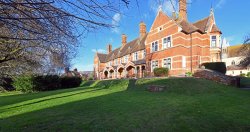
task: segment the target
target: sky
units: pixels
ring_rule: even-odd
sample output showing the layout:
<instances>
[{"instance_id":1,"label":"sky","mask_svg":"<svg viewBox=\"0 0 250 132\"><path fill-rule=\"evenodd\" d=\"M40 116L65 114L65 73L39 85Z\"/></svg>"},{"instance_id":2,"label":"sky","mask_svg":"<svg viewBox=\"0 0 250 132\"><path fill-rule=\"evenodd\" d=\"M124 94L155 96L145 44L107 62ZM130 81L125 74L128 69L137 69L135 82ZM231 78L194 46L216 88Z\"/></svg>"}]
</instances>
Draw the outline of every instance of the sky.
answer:
<instances>
[{"instance_id":1,"label":"sky","mask_svg":"<svg viewBox=\"0 0 250 132\"><path fill-rule=\"evenodd\" d=\"M160 6L163 11L171 17L171 12L175 10L178 11L178 3L174 3L174 9L169 0L138 0L139 4L139 9L135 2L135 0L131 0L131 2L127 8L121 9L121 14L117 13L113 14L113 19L110 20L110 24L117 26L114 28L106 28L95 31L97 32L92 32L80 40L80 45L81 45L78 49L78 53L76 57L72 62L72 69L76 68L80 71L92 71L94 58L96 51L104 53L106 52L106 47L108 44L112 44L112 50L121 46L121 35L126 33L127 37L127 42L131 41L139 36L139 24L142 20L147 26L147 30L148 32L156 16L158 10ZM231 45L235 45L240 44L243 42L245 36L250 33L250 9L250 0L188 0L188 22L195 22L199 20L209 16L211 6L214 10L216 24L222 32L222 37L227 39ZM163 2L156 2L161 1Z\"/></svg>"}]
</instances>

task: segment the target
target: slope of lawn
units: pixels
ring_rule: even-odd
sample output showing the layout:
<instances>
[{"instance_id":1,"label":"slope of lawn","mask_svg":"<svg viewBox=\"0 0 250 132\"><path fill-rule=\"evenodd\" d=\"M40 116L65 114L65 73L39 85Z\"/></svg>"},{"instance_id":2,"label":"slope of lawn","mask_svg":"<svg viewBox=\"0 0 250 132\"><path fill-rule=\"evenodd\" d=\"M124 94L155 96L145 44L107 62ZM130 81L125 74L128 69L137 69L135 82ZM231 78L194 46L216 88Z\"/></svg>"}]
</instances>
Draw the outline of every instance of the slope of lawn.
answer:
<instances>
[{"instance_id":1,"label":"slope of lawn","mask_svg":"<svg viewBox=\"0 0 250 132\"><path fill-rule=\"evenodd\" d=\"M250 131L250 90L243 90L201 79L187 78L170 78L168 79L153 79L127 80L122 80L87 82L78 88L27 94L14 93L6 95L5 93L0 94L0 131L210 131ZM159 93L152 93L145 90L150 85L157 85L166 86L166 91Z\"/></svg>"}]
</instances>

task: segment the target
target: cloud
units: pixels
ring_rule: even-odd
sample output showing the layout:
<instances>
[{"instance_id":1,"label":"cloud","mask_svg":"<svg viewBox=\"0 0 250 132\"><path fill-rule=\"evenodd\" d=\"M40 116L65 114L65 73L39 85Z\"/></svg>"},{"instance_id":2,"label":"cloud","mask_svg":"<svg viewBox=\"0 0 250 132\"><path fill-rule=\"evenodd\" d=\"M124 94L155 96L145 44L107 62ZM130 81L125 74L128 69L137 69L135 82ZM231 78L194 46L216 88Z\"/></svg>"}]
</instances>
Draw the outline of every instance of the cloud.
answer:
<instances>
[{"instance_id":1,"label":"cloud","mask_svg":"<svg viewBox=\"0 0 250 132\"><path fill-rule=\"evenodd\" d=\"M115 27L112 28L112 32L115 33L119 33L120 32L119 25L121 18L121 14L119 13L118 13L114 14L114 16L112 18L112 25Z\"/></svg>"},{"instance_id":2,"label":"cloud","mask_svg":"<svg viewBox=\"0 0 250 132\"><path fill-rule=\"evenodd\" d=\"M106 53L106 50L102 49L92 49L91 51L95 53L96 53L96 51L99 53Z\"/></svg>"},{"instance_id":3,"label":"cloud","mask_svg":"<svg viewBox=\"0 0 250 132\"><path fill-rule=\"evenodd\" d=\"M222 7L226 2L226 0L218 0L220 1L216 4L215 9L222 8Z\"/></svg>"}]
</instances>

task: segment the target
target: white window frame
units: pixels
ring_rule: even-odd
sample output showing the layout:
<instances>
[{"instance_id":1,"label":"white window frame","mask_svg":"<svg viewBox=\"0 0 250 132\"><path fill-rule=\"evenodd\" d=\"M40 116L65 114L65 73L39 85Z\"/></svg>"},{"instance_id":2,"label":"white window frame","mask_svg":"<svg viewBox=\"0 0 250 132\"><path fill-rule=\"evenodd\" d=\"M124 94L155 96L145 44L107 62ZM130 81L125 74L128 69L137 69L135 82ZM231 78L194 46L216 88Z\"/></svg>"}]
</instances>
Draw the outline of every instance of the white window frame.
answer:
<instances>
[{"instance_id":1,"label":"white window frame","mask_svg":"<svg viewBox=\"0 0 250 132\"><path fill-rule=\"evenodd\" d=\"M115 59L115 65L118 65L118 61L119 60Z\"/></svg>"},{"instance_id":2,"label":"white window frame","mask_svg":"<svg viewBox=\"0 0 250 132\"><path fill-rule=\"evenodd\" d=\"M143 50L142 55L144 59L146 56L146 50Z\"/></svg>"},{"instance_id":3,"label":"white window frame","mask_svg":"<svg viewBox=\"0 0 250 132\"><path fill-rule=\"evenodd\" d=\"M162 50L165 49L166 49L171 48L173 44L172 35L168 35L170 36L167 36L163 38L162 39ZM164 47L165 43L164 45L164 39L167 39L170 38L170 46L169 46L167 41L166 46L164 49Z\"/></svg>"},{"instance_id":4,"label":"white window frame","mask_svg":"<svg viewBox=\"0 0 250 132\"><path fill-rule=\"evenodd\" d=\"M138 56L138 52L133 53L134 55L133 60L136 61L139 59Z\"/></svg>"},{"instance_id":5,"label":"white window frame","mask_svg":"<svg viewBox=\"0 0 250 132\"><path fill-rule=\"evenodd\" d=\"M212 49L213 48L217 47L217 38L218 40L217 35L211 35L210 41L210 45ZM215 46L213 46L213 37L216 37L215 42Z\"/></svg>"},{"instance_id":6,"label":"white window frame","mask_svg":"<svg viewBox=\"0 0 250 132\"><path fill-rule=\"evenodd\" d=\"M159 51L159 41L155 41L151 43L151 52L156 52ZM155 45L157 42L157 51L155 49L156 46ZM154 43L154 48L153 46ZM152 49L152 47L153 47L153 48Z\"/></svg>"},{"instance_id":7,"label":"white window frame","mask_svg":"<svg viewBox=\"0 0 250 132\"><path fill-rule=\"evenodd\" d=\"M159 67L159 61L158 60L155 60L151 61L151 71L153 72L154 69ZM154 62L157 62L157 66L153 67Z\"/></svg>"},{"instance_id":8,"label":"white window frame","mask_svg":"<svg viewBox=\"0 0 250 132\"><path fill-rule=\"evenodd\" d=\"M162 67L167 68L169 68L170 71L172 68L172 59L173 58L169 57L167 58L166 58L162 59ZM164 65L164 60L166 59L168 59L166 60L170 59L170 68Z\"/></svg>"}]
</instances>

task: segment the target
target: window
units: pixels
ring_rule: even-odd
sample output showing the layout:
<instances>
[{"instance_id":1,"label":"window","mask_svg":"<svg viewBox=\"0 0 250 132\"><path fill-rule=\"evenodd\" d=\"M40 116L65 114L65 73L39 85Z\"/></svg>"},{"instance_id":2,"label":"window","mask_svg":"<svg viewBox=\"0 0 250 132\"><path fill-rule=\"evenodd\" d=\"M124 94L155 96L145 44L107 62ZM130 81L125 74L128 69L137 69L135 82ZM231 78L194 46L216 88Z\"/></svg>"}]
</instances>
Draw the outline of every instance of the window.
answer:
<instances>
[{"instance_id":1,"label":"window","mask_svg":"<svg viewBox=\"0 0 250 132\"><path fill-rule=\"evenodd\" d=\"M118 65L118 61L119 60L115 59L115 65Z\"/></svg>"},{"instance_id":2,"label":"window","mask_svg":"<svg viewBox=\"0 0 250 132\"><path fill-rule=\"evenodd\" d=\"M182 68L186 68L186 56L182 56Z\"/></svg>"},{"instance_id":3,"label":"window","mask_svg":"<svg viewBox=\"0 0 250 132\"><path fill-rule=\"evenodd\" d=\"M109 66L113 65L112 64L111 60L109 63Z\"/></svg>"},{"instance_id":4,"label":"window","mask_svg":"<svg viewBox=\"0 0 250 132\"><path fill-rule=\"evenodd\" d=\"M158 42L156 41L152 43L151 51L153 52L158 51Z\"/></svg>"},{"instance_id":5,"label":"window","mask_svg":"<svg viewBox=\"0 0 250 132\"><path fill-rule=\"evenodd\" d=\"M147 57L146 56L146 50L144 50L143 53L143 58Z\"/></svg>"},{"instance_id":6,"label":"window","mask_svg":"<svg viewBox=\"0 0 250 132\"><path fill-rule=\"evenodd\" d=\"M138 52L135 52L134 55L134 61L138 60Z\"/></svg>"},{"instance_id":7,"label":"window","mask_svg":"<svg viewBox=\"0 0 250 132\"><path fill-rule=\"evenodd\" d=\"M165 58L167 59L163 59L163 67L170 69L171 69L171 58Z\"/></svg>"},{"instance_id":8,"label":"window","mask_svg":"<svg viewBox=\"0 0 250 132\"><path fill-rule=\"evenodd\" d=\"M128 55L124 56L124 63L127 63L128 61L128 56L126 56Z\"/></svg>"},{"instance_id":9,"label":"window","mask_svg":"<svg viewBox=\"0 0 250 132\"><path fill-rule=\"evenodd\" d=\"M231 63L231 65L235 65L235 61L233 60Z\"/></svg>"},{"instance_id":10,"label":"window","mask_svg":"<svg viewBox=\"0 0 250 132\"><path fill-rule=\"evenodd\" d=\"M216 47L216 44L217 40L216 36L212 36L211 39L211 47Z\"/></svg>"},{"instance_id":11,"label":"window","mask_svg":"<svg viewBox=\"0 0 250 132\"><path fill-rule=\"evenodd\" d=\"M161 48L165 49L168 48L172 46L171 37L169 36L170 37L163 38L163 47Z\"/></svg>"},{"instance_id":12,"label":"window","mask_svg":"<svg viewBox=\"0 0 250 132\"><path fill-rule=\"evenodd\" d=\"M152 61L152 71L156 68L158 67L158 61Z\"/></svg>"}]
</instances>

